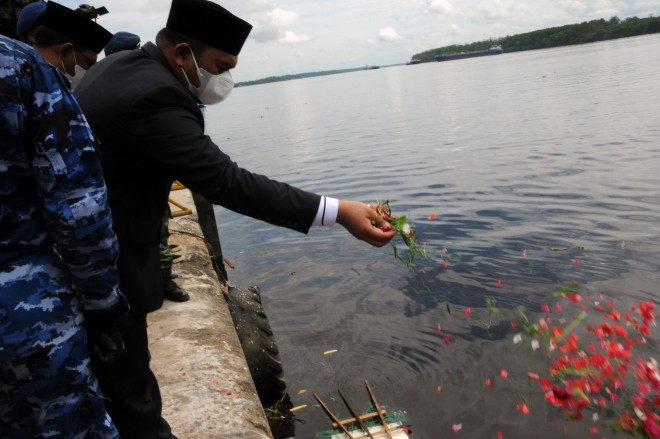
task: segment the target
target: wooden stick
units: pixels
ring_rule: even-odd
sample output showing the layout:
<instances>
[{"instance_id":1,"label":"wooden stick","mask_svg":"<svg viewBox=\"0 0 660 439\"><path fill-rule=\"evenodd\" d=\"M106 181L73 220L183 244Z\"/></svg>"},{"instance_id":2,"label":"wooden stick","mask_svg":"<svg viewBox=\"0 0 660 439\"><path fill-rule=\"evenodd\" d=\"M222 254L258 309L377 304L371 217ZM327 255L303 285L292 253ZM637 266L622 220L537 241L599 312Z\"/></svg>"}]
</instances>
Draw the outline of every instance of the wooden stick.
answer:
<instances>
[{"instance_id":1,"label":"wooden stick","mask_svg":"<svg viewBox=\"0 0 660 439\"><path fill-rule=\"evenodd\" d=\"M374 439L375 439L370 433L368 428L360 418L359 416L353 409L340 391L338 390L339 395L351 414L356 420L361 429L367 434L369 438Z\"/></svg>"},{"instance_id":2,"label":"wooden stick","mask_svg":"<svg viewBox=\"0 0 660 439\"><path fill-rule=\"evenodd\" d=\"M385 431L387 434L388 439L393 439L389 429L388 424L382 414L374 393L373 392L367 380L365 380L365 384L373 404L375 405L376 410L378 413L383 424Z\"/></svg>"},{"instance_id":3,"label":"wooden stick","mask_svg":"<svg viewBox=\"0 0 660 439\"><path fill-rule=\"evenodd\" d=\"M354 438L348 430L341 424L339 420L329 409L316 393L313 394L316 399L320 404L326 413L334 422L338 423L343 432L347 435L349 439L354 439Z\"/></svg>"},{"instance_id":4,"label":"wooden stick","mask_svg":"<svg viewBox=\"0 0 660 439\"><path fill-rule=\"evenodd\" d=\"M370 419L378 417L380 415L376 412L373 412L369 413L360 415L361 420L370 420ZM350 424L356 422L356 418L351 418L342 420L341 419L341 423L344 425ZM388 413L385 409L381 409L381 413L384 415ZM336 429L339 426L333 422L332 427Z\"/></svg>"}]
</instances>

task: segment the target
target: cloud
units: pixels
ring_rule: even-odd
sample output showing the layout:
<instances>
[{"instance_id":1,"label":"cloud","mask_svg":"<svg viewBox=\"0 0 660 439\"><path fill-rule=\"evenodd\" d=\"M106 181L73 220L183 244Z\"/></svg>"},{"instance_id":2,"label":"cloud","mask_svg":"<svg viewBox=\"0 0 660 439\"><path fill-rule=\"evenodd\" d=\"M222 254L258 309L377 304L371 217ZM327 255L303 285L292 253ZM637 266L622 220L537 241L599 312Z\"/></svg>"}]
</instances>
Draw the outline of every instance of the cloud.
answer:
<instances>
[{"instance_id":1,"label":"cloud","mask_svg":"<svg viewBox=\"0 0 660 439\"><path fill-rule=\"evenodd\" d=\"M295 12L291 11L284 10L279 8L276 8L266 14L270 17L272 25L279 27L287 27L292 25L299 19L299 14Z\"/></svg>"},{"instance_id":2,"label":"cloud","mask_svg":"<svg viewBox=\"0 0 660 439\"><path fill-rule=\"evenodd\" d=\"M306 42L310 40L309 36L304 34L300 35L294 33L294 32L290 31L286 31L283 37L278 40L279 42L288 44L291 43L295 43Z\"/></svg>"},{"instance_id":3,"label":"cloud","mask_svg":"<svg viewBox=\"0 0 660 439\"><path fill-rule=\"evenodd\" d=\"M297 12L276 7L272 9L256 14L253 23L254 27L251 35L256 41L264 43L277 41L276 42L288 44L309 41L310 37L304 34L298 34L291 29L298 21L301 16Z\"/></svg>"},{"instance_id":4,"label":"cloud","mask_svg":"<svg viewBox=\"0 0 660 439\"><path fill-rule=\"evenodd\" d=\"M386 27L379 30L379 39L383 41L394 41L400 39L401 37L396 31L394 28L390 27Z\"/></svg>"},{"instance_id":5,"label":"cloud","mask_svg":"<svg viewBox=\"0 0 660 439\"><path fill-rule=\"evenodd\" d=\"M450 13L453 9L453 5L447 0L431 0L428 5L428 8L430 12L442 14L446 14Z\"/></svg>"}]
</instances>

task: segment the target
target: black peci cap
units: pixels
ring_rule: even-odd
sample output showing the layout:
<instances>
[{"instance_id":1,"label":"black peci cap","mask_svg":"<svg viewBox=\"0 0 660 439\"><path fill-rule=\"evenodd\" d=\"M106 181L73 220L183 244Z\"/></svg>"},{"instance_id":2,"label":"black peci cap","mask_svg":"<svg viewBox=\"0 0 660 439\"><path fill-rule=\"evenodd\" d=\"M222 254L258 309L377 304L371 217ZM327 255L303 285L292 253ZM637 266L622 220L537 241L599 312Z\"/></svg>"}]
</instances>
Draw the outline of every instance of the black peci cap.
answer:
<instances>
[{"instance_id":1,"label":"black peci cap","mask_svg":"<svg viewBox=\"0 0 660 439\"><path fill-rule=\"evenodd\" d=\"M219 5L207 0L173 0L171 6L166 28L195 39L203 43L233 55L238 55L252 28L251 24L235 16Z\"/></svg>"},{"instance_id":2,"label":"black peci cap","mask_svg":"<svg viewBox=\"0 0 660 439\"><path fill-rule=\"evenodd\" d=\"M102 51L113 35L104 28L84 15L50 0L48 1L44 18L44 26L59 33L92 50L98 54Z\"/></svg>"}]
</instances>

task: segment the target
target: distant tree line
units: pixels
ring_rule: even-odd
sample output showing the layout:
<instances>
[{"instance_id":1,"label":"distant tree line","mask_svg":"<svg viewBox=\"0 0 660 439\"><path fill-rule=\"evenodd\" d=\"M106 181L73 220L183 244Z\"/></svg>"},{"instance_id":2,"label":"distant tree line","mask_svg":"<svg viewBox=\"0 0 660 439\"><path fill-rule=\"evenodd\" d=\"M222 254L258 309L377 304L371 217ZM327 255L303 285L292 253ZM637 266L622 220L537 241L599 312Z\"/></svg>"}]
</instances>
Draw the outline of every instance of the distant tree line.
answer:
<instances>
[{"instance_id":1,"label":"distant tree line","mask_svg":"<svg viewBox=\"0 0 660 439\"><path fill-rule=\"evenodd\" d=\"M579 44L656 33L660 32L660 17L639 18L634 17L621 20L615 16L608 20L602 19L550 28L509 36L495 40L491 39L462 45L452 45L434 49L416 54L412 58L425 62L435 61L435 55L486 50L494 44L500 44L505 52L512 52L547 48Z\"/></svg>"},{"instance_id":2,"label":"distant tree line","mask_svg":"<svg viewBox=\"0 0 660 439\"><path fill-rule=\"evenodd\" d=\"M364 69L362 68L353 68L351 69L335 70L315 72L304 73L298 74L292 74L280 76L273 76L261 79L250 81L241 82L236 85L238 86L244 86L261 84L275 82L285 81L297 79L301 79L311 77L328 75L356 71Z\"/></svg>"}]
</instances>

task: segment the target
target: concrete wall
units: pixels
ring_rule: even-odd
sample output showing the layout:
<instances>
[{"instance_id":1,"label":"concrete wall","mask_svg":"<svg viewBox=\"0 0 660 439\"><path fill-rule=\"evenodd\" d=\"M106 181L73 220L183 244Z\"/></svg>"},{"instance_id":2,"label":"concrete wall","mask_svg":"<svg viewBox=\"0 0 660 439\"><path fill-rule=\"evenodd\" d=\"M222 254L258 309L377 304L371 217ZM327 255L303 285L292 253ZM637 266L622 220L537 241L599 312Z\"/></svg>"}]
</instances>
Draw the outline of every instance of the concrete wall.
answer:
<instances>
[{"instance_id":1,"label":"concrete wall","mask_svg":"<svg viewBox=\"0 0 660 439\"><path fill-rule=\"evenodd\" d=\"M218 280L199 223L190 191L185 189L171 192L171 198L193 210L193 214L174 218L170 223L171 243L181 246L175 251L182 256L175 261L173 269L178 276L174 281L191 295L189 302L177 303L166 301L162 309L148 316L152 369L158 378L163 400L163 416L170 424L175 435L181 439L205 438L240 439L272 438L268 422L258 397L224 297L227 286Z\"/></svg>"}]
</instances>

